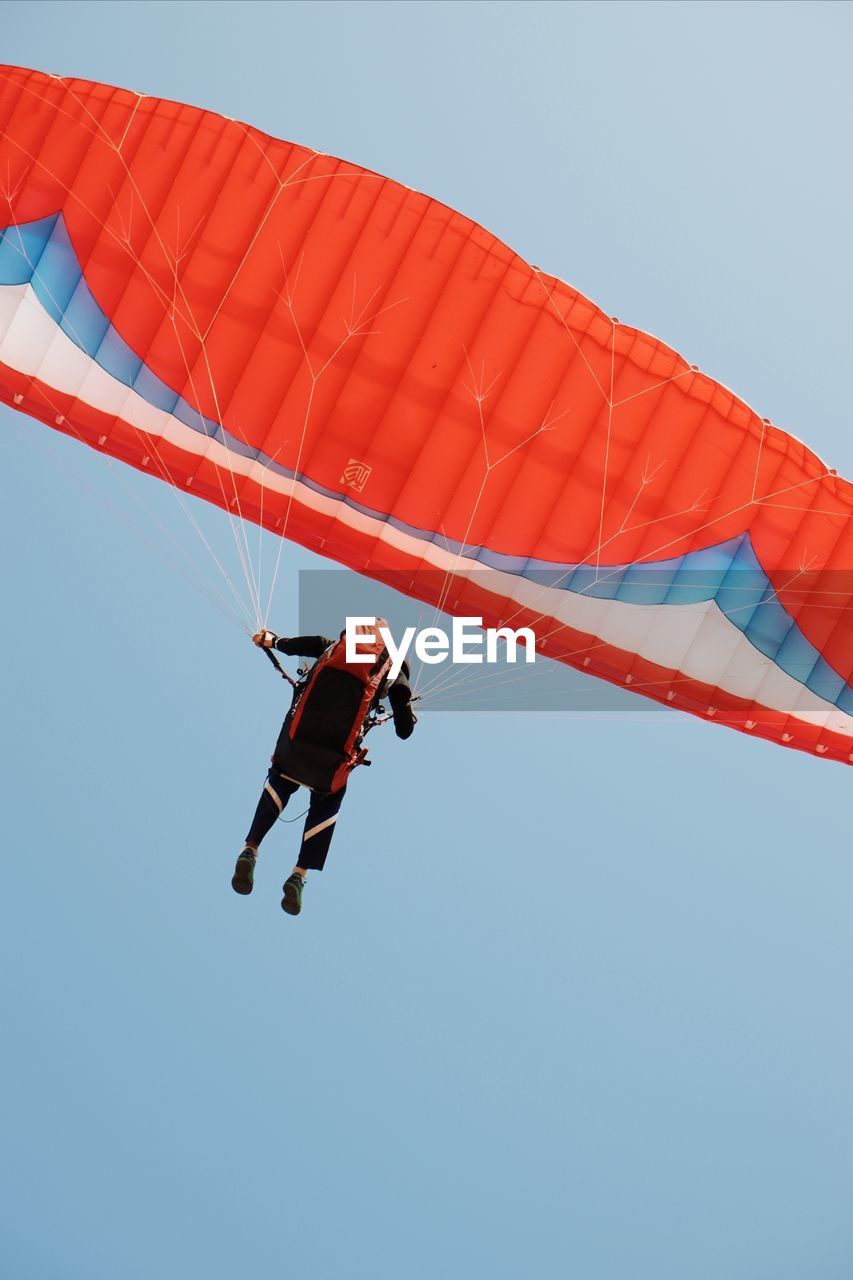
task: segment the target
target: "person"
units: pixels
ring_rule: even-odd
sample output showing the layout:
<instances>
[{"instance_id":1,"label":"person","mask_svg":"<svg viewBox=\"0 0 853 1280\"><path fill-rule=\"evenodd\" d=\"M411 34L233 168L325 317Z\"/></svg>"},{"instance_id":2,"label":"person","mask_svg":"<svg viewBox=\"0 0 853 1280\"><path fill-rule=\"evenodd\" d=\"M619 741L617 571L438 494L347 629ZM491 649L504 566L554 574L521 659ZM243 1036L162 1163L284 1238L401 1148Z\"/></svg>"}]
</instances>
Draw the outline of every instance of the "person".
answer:
<instances>
[{"instance_id":1,"label":"person","mask_svg":"<svg viewBox=\"0 0 853 1280\"><path fill-rule=\"evenodd\" d=\"M291 916L300 914L307 873L324 867L351 769L364 761L363 735L383 698L387 698L397 737L409 739L415 727L408 665L404 662L396 679L389 679L390 659L379 634L380 618L373 627L357 626L359 648L376 659L356 665L346 662L345 631L337 641L316 634L281 638L266 628L252 637L259 648L316 660L294 688L293 702L281 730L264 787L242 849L237 859L231 886L240 895L251 894L260 845L301 785L311 792L298 860L283 887L282 909Z\"/></svg>"}]
</instances>

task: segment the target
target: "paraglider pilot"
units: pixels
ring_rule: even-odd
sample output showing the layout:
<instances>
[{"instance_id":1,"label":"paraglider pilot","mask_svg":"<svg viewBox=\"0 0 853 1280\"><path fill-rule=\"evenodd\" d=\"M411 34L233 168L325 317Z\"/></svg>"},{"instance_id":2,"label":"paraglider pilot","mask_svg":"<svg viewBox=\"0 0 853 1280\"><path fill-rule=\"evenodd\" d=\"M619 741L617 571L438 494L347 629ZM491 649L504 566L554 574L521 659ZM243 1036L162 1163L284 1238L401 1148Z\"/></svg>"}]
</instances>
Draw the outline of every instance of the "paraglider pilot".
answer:
<instances>
[{"instance_id":1,"label":"paraglider pilot","mask_svg":"<svg viewBox=\"0 0 853 1280\"><path fill-rule=\"evenodd\" d=\"M359 624L355 629L361 662L347 662L345 631L337 641L318 635L284 638L264 629L252 638L258 647L290 656L299 656L317 660L294 687L293 701L278 738L267 779L232 878L232 889L244 896L252 892L259 847L293 795L303 785L311 794L297 863L283 887L282 909L293 916L301 911L304 884L309 870L323 870L351 770L359 764L368 763L362 742L367 729L378 720L380 699L387 698L397 737L410 738L415 725L408 667L404 662L395 680L390 678L391 661L379 631L385 620L376 618L374 625Z\"/></svg>"}]
</instances>

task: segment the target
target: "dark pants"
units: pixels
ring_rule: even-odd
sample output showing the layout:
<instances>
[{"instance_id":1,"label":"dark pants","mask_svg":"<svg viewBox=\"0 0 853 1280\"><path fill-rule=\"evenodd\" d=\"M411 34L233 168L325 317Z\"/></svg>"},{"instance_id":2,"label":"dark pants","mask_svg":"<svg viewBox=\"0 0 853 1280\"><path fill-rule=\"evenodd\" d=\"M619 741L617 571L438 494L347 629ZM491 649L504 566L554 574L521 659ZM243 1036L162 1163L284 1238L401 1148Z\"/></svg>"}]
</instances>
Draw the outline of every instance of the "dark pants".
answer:
<instances>
[{"instance_id":1,"label":"dark pants","mask_svg":"<svg viewBox=\"0 0 853 1280\"><path fill-rule=\"evenodd\" d=\"M330 796L312 792L302 837L302 844L296 864L306 870L323 870L334 830L337 816L347 788L343 788ZM292 795L299 789L299 784L286 777L274 764L269 772L246 842L257 847L272 828Z\"/></svg>"}]
</instances>

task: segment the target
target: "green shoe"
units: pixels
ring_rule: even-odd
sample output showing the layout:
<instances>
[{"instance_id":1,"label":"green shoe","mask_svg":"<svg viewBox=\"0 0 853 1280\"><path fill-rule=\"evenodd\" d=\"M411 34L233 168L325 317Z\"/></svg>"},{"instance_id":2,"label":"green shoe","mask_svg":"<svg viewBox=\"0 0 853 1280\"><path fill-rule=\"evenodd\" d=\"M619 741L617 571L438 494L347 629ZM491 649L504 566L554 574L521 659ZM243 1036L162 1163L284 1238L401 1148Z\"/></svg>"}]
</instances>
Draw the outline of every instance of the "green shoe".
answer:
<instances>
[{"instance_id":1,"label":"green shoe","mask_svg":"<svg viewBox=\"0 0 853 1280\"><path fill-rule=\"evenodd\" d=\"M302 876L294 872L283 885L283 896L281 904L283 910L290 915L297 915L301 912L304 883Z\"/></svg>"},{"instance_id":2,"label":"green shoe","mask_svg":"<svg viewBox=\"0 0 853 1280\"><path fill-rule=\"evenodd\" d=\"M231 883L235 892L242 895L247 895L252 893L257 855L255 851L246 846L238 857Z\"/></svg>"}]
</instances>

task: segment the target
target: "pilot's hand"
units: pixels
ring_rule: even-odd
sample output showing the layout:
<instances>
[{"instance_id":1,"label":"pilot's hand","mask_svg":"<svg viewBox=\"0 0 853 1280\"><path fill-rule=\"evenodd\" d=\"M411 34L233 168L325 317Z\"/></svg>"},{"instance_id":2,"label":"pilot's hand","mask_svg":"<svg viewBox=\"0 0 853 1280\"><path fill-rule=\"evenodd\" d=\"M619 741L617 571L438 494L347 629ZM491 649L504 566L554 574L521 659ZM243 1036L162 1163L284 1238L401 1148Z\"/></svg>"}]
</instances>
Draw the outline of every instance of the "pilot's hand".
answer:
<instances>
[{"instance_id":1,"label":"pilot's hand","mask_svg":"<svg viewBox=\"0 0 853 1280\"><path fill-rule=\"evenodd\" d=\"M263 629L252 637L254 644L261 648L265 648L269 649L274 647L278 638L275 633L267 629Z\"/></svg>"}]
</instances>

